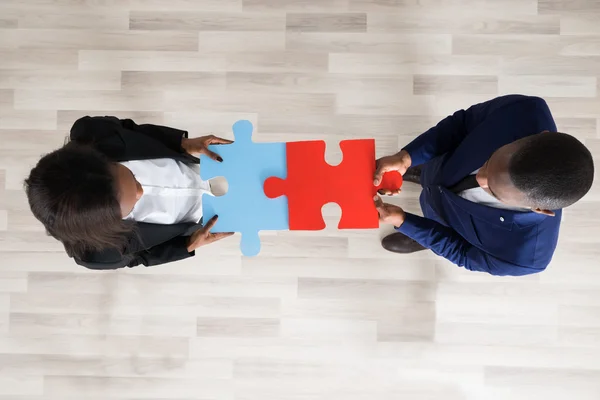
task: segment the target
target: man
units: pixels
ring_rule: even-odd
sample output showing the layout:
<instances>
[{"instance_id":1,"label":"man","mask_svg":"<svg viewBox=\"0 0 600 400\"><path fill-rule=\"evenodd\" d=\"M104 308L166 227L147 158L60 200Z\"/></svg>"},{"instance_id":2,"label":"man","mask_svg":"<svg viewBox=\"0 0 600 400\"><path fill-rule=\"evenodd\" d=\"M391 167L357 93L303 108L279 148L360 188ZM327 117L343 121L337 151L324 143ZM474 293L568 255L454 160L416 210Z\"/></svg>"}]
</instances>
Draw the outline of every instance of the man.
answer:
<instances>
[{"instance_id":1,"label":"man","mask_svg":"<svg viewBox=\"0 0 600 400\"><path fill-rule=\"evenodd\" d=\"M418 137L398 153L378 160L374 181L378 184L383 173L396 170L404 175L405 181L422 184L423 189L419 199L424 217L406 213L399 207L384 203L377 195L375 201L382 221L394 225L397 231L383 239L382 244L385 249L397 253L410 253L427 249L468 270L487 272L493 275L525 275L543 271L550 262L557 243L562 210L582 198L591 189L594 173L593 157L584 145L572 136L556 132L556 127L547 104L541 98L518 95L508 95L458 111Z\"/></svg>"},{"instance_id":2,"label":"man","mask_svg":"<svg viewBox=\"0 0 600 400\"><path fill-rule=\"evenodd\" d=\"M225 144L233 142L212 136L189 139L187 132L171 128L153 125L137 125L130 119L120 120L114 117L84 117L75 122L70 135L70 142L63 147L43 157L33 169L25 183L29 203L35 217L43 223L48 233L63 243L67 252L78 264L93 269L113 269L140 265L151 266L193 257L197 248L227 237L232 233L209 233L216 221L216 217L202 226L202 193L211 193L210 183L200 180L197 155L205 154L218 161L223 160L206 147L211 144Z\"/></svg>"}]
</instances>

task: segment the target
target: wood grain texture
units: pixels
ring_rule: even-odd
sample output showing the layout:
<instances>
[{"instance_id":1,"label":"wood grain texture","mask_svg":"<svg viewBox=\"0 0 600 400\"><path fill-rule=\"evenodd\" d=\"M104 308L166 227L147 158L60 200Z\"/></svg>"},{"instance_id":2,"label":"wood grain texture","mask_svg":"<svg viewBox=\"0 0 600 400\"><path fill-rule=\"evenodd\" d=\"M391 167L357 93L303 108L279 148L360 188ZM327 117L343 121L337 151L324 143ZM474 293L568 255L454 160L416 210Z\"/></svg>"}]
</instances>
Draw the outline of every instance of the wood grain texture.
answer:
<instances>
[{"instance_id":1,"label":"wood grain texture","mask_svg":"<svg viewBox=\"0 0 600 400\"><path fill-rule=\"evenodd\" d=\"M379 239L390 231L337 231L340 208L328 205L322 210L328 227L321 232L281 232L264 235L260 257L241 258L237 236L200 250L195 258L166 266L97 273L76 266L31 214L21 184L40 155L60 146L74 121L84 115L110 115L189 130L191 137L212 133L231 138L231 124L241 118L255 124L255 141L325 139L328 162L340 162L339 140L374 136L378 156L393 153L448 114L498 95L517 92L546 97L560 130L582 139L600 163L600 2L587 0L16 0L0 1L0 304L0 400L341 400L565 400L597 400L600 396L600 267L598 246L600 190L595 186L582 202L565 211L559 246L549 269L540 275L517 278L489 276L465 271L428 252L401 257L382 250ZM418 187L407 185L396 202L412 212L419 212Z\"/></svg>"}]
</instances>

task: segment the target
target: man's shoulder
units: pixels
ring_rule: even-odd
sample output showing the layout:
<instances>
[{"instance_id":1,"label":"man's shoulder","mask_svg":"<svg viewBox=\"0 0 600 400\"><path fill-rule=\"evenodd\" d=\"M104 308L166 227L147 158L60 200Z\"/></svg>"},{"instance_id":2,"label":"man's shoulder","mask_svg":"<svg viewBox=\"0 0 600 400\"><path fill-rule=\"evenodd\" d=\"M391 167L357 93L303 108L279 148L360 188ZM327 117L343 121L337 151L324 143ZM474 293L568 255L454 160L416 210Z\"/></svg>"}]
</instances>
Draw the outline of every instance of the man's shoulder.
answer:
<instances>
[{"instance_id":1,"label":"man's shoulder","mask_svg":"<svg viewBox=\"0 0 600 400\"><path fill-rule=\"evenodd\" d=\"M545 269L549 264L557 247L562 215L562 210L557 210L555 216L544 216L537 214L535 224L532 220L529 225L518 219L515 219L514 224L515 228L511 231L523 244L523 255L527 257L527 253L530 253L532 258L530 262L524 263L524 267L541 271Z\"/></svg>"},{"instance_id":2,"label":"man's shoulder","mask_svg":"<svg viewBox=\"0 0 600 400\"><path fill-rule=\"evenodd\" d=\"M506 110L520 109L524 107L529 107L537 109L540 111L550 111L547 102L543 98L535 96L530 96L518 94L511 94L509 95L499 96L492 101L493 107L497 109L497 110L501 109Z\"/></svg>"},{"instance_id":3,"label":"man's shoulder","mask_svg":"<svg viewBox=\"0 0 600 400\"><path fill-rule=\"evenodd\" d=\"M498 270L496 274L503 275L516 275L527 274L543 270L547 267L557 246L561 217L561 211L557 211L556 216L552 217L531 212L524 212L500 209L496 211L477 215L472 221L475 235L466 240L476 240L471 243L485 252L505 262L501 262L496 266ZM517 270L522 272L517 274Z\"/></svg>"},{"instance_id":4,"label":"man's shoulder","mask_svg":"<svg viewBox=\"0 0 600 400\"><path fill-rule=\"evenodd\" d=\"M492 101L488 110L488 117L497 122L501 120L502 131L507 134L513 135L515 140L523 136L538 133L545 130L552 131L556 131L556 124L546 101L542 98L536 96L516 95L507 95L496 98Z\"/></svg>"}]
</instances>

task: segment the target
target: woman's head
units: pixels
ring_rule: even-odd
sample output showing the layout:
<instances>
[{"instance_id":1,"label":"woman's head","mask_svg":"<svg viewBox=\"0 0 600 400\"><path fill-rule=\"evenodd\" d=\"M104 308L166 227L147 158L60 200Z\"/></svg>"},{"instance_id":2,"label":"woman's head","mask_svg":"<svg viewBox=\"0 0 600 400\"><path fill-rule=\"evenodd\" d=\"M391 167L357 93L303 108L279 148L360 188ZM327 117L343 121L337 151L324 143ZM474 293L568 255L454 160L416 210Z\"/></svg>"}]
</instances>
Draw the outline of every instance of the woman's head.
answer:
<instances>
[{"instance_id":1,"label":"woman's head","mask_svg":"<svg viewBox=\"0 0 600 400\"><path fill-rule=\"evenodd\" d=\"M123 250L133 226L122 219L129 213L141 195L141 189L127 168L109 161L100 153L89 146L84 146L72 142L57 150L44 156L32 170L29 177L25 181L25 187L31 209L35 217L42 222L49 234L62 242L70 256L82 257L87 251L98 251L108 248Z\"/></svg>"}]
</instances>

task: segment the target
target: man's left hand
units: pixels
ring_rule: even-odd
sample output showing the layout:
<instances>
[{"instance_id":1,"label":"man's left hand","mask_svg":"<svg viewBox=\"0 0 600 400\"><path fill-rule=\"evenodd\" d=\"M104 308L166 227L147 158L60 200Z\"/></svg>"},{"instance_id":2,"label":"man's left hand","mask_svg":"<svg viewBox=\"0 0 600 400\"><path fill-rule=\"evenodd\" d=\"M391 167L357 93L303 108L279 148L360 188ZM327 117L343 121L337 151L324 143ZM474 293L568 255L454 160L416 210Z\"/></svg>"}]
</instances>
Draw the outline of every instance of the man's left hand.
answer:
<instances>
[{"instance_id":1,"label":"man's left hand","mask_svg":"<svg viewBox=\"0 0 600 400\"><path fill-rule=\"evenodd\" d=\"M405 217L405 213L403 209L397 206L383 202L381 198L377 194L374 198L375 206L379 214L380 222L391 224L396 227L400 227L404 223Z\"/></svg>"},{"instance_id":2,"label":"man's left hand","mask_svg":"<svg viewBox=\"0 0 600 400\"><path fill-rule=\"evenodd\" d=\"M186 139L188 138L183 138L181 144L182 147L187 153L198 156L196 155L204 154L216 161L220 162L224 161L220 156L213 152L208 149L208 145L221 144L232 144L233 141L217 137L213 135L209 135L196 138Z\"/></svg>"}]
</instances>

